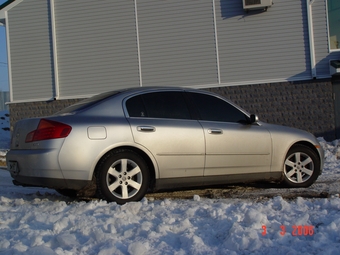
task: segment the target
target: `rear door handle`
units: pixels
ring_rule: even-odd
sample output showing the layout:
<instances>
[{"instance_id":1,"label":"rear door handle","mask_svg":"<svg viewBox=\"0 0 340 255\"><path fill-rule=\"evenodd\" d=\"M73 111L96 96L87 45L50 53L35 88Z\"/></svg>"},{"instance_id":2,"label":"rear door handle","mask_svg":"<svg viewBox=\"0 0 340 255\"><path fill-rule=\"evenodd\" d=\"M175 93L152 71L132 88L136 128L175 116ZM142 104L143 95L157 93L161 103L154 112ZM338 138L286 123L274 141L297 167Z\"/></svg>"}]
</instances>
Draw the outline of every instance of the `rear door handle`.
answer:
<instances>
[{"instance_id":1,"label":"rear door handle","mask_svg":"<svg viewBox=\"0 0 340 255\"><path fill-rule=\"evenodd\" d=\"M223 134L223 130L219 129L209 128L208 131L209 134Z\"/></svg>"},{"instance_id":2,"label":"rear door handle","mask_svg":"<svg viewBox=\"0 0 340 255\"><path fill-rule=\"evenodd\" d=\"M151 126L138 126L137 129L138 131L143 132L153 132L157 129L155 127Z\"/></svg>"}]
</instances>

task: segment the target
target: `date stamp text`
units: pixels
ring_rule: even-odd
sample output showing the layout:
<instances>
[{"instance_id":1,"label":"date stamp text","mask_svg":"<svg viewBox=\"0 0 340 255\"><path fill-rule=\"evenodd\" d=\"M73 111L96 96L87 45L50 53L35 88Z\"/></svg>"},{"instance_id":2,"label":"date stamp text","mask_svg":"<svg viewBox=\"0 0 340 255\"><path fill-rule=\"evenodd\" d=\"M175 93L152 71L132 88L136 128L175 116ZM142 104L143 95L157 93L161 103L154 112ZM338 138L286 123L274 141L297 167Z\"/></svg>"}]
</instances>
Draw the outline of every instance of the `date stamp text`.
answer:
<instances>
[{"instance_id":1,"label":"date stamp text","mask_svg":"<svg viewBox=\"0 0 340 255\"><path fill-rule=\"evenodd\" d=\"M292 230L287 233L291 233L292 236L313 236L315 232L314 227L315 226L309 225L293 225L291 229ZM286 226L282 225L280 227L280 235L284 236L287 232L287 230ZM262 225L262 236L263 236L267 235L268 231L266 225Z\"/></svg>"}]
</instances>

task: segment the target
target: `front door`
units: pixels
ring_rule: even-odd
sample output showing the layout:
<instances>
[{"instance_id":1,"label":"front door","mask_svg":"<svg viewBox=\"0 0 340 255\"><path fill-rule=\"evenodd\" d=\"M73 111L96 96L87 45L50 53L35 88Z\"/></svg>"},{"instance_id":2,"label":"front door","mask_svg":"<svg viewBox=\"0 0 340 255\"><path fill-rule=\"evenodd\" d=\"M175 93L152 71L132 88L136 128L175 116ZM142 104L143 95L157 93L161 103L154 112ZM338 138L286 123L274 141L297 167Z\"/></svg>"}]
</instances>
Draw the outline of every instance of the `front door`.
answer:
<instances>
[{"instance_id":1,"label":"front door","mask_svg":"<svg viewBox=\"0 0 340 255\"><path fill-rule=\"evenodd\" d=\"M203 127L206 143L206 158L204 176L225 175L235 174L254 173L269 172L271 164L271 137L269 131L257 124L249 124L249 119L246 114L235 106L221 98L209 94L193 93L189 93L191 99L194 104L195 108L199 117L199 121Z\"/></svg>"},{"instance_id":2,"label":"front door","mask_svg":"<svg viewBox=\"0 0 340 255\"><path fill-rule=\"evenodd\" d=\"M204 175L206 176L235 174L254 173L269 172L271 163L271 140L269 132L261 126L255 125L248 125L236 123L221 123L205 121L201 121L206 139L206 159Z\"/></svg>"}]
</instances>

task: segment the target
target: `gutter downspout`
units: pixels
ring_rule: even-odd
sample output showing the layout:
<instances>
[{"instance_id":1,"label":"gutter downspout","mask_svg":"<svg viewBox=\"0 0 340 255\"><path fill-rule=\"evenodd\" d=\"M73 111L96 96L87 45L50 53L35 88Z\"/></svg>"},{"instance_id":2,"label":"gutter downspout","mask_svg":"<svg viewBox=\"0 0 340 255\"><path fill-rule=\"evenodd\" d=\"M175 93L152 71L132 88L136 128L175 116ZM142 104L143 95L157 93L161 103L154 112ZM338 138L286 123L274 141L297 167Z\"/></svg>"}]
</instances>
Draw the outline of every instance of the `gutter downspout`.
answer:
<instances>
[{"instance_id":1,"label":"gutter downspout","mask_svg":"<svg viewBox=\"0 0 340 255\"><path fill-rule=\"evenodd\" d=\"M59 78L58 63L57 47L56 36L55 16L54 0L50 0L50 7L51 27L51 35L52 39L53 55L53 61L54 81L54 87L55 89L53 97L54 100L58 100L60 96Z\"/></svg>"},{"instance_id":2,"label":"gutter downspout","mask_svg":"<svg viewBox=\"0 0 340 255\"><path fill-rule=\"evenodd\" d=\"M141 60L140 49L139 29L138 13L137 4L137 0L135 0L135 17L136 31L137 47L138 61L139 77L140 83L140 87L143 87L142 74Z\"/></svg>"},{"instance_id":3,"label":"gutter downspout","mask_svg":"<svg viewBox=\"0 0 340 255\"><path fill-rule=\"evenodd\" d=\"M317 74L316 73L316 67L315 54L314 35L313 23L312 10L312 4L313 4L315 0L307 0L307 10L308 24L309 40L310 56L311 68L312 78L315 79L316 79Z\"/></svg>"},{"instance_id":4,"label":"gutter downspout","mask_svg":"<svg viewBox=\"0 0 340 255\"><path fill-rule=\"evenodd\" d=\"M214 25L215 41L216 59L217 69L218 83L220 86L221 82L220 63L219 54L219 50L218 37L217 28L216 15L215 0L213 0L213 7Z\"/></svg>"}]
</instances>

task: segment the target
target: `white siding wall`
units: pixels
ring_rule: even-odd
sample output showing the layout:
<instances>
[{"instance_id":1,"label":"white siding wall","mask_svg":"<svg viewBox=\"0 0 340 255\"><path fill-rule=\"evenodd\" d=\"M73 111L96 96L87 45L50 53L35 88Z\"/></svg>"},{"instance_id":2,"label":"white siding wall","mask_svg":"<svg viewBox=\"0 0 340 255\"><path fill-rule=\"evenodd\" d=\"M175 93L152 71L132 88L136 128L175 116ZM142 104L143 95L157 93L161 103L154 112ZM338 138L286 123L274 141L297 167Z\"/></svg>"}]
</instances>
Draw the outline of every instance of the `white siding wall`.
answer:
<instances>
[{"instance_id":1,"label":"white siding wall","mask_svg":"<svg viewBox=\"0 0 340 255\"><path fill-rule=\"evenodd\" d=\"M198 85L207 84L214 84L218 83L215 41L213 7L212 1L193 1L173 0L169 1L149 0L138 0L138 9L139 31L141 54L141 66L143 81L143 86L157 85L178 86Z\"/></svg>"},{"instance_id":2,"label":"white siding wall","mask_svg":"<svg viewBox=\"0 0 340 255\"><path fill-rule=\"evenodd\" d=\"M43 99L47 100L53 97L53 91L54 87L53 80L53 69L52 50L49 27L49 14L47 1L23 1L8 13L9 20L8 25L10 36L10 54L12 77L12 93L14 101L22 101Z\"/></svg>"},{"instance_id":3,"label":"white siding wall","mask_svg":"<svg viewBox=\"0 0 340 255\"><path fill-rule=\"evenodd\" d=\"M206 87L273 82L278 81L312 79L311 70L306 0L275 0L274 5L265 12L244 12L241 0L206 0L202 1L184 0L112 0L98 1L84 0L80 1L54 0L55 4L56 41L58 62L60 98L73 98L92 95L104 91L128 87L160 85ZM48 99L54 97L53 54L51 43L51 25L49 15L49 0L24 0L8 12L14 101L41 99ZM328 53L326 4L326 0L316 0L313 4L313 12L317 77L329 77L329 59L340 59L340 52Z\"/></svg>"},{"instance_id":4,"label":"white siding wall","mask_svg":"<svg viewBox=\"0 0 340 255\"><path fill-rule=\"evenodd\" d=\"M95 1L85 0L81 1L55 0L56 31L58 58L60 93L61 97L79 96L99 93L105 91L117 89L124 87L134 87L139 86L138 58L137 47L136 24L134 6L134 1Z\"/></svg>"},{"instance_id":5,"label":"white siding wall","mask_svg":"<svg viewBox=\"0 0 340 255\"><path fill-rule=\"evenodd\" d=\"M260 80L292 80L307 79L311 78L309 54L308 31L306 5L306 1L279 0L275 0L273 6L269 8L267 12L253 12L245 13L242 8L242 1L225 1L221 0L216 6L219 50L220 56L220 63L222 83L237 82L242 82L246 83L253 82Z\"/></svg>"}]
</instances>

